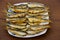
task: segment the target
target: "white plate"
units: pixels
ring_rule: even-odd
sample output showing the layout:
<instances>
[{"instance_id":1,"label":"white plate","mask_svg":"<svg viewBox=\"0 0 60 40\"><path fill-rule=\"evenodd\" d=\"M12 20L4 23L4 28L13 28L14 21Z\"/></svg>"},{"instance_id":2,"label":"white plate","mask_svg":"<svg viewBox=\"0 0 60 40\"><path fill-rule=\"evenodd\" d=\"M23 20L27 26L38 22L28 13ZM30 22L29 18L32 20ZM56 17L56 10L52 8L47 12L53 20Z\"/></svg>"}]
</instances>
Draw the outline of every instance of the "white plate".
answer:
<instances>
[{"instance_id":1,"label":"white plate","mask_svg":"<svg viewBox=\"0 0 60 40\"><path fill-rule=\"evenodd\" d=\"M47 30L46 28L45 30L37 34L33 35L22 36L18 36L13 34L8 30L8 33L13 36L21 38L29 38L39 36L44 34L48 31ZM30 2L25 2L21 3L13 4L17 6L18 5L23 4L32 3ZM49 24L49 22L48 22L44 23L39 24L41 25L44 24L42 25ZM48 15L48 12L45 14L43 15ZM49 15L48 18L46 17L45 19L49 19ZM42 5L43 5L43 4L42 3Z\"/></svg>"},{"instance_id":2,"label":"white plate","mask_svg":"<svg viewBox=\"0 0 60 40\"><path fill-rule=\"evenodd\" d=\"M18 36L13 34L8 30L8 33L13 36L23 38L29 38L39 36L44 34L48 31L47 30L46 28L45 30L37 34L33 35L22 36Z\"/></svg>"}]
</instances>

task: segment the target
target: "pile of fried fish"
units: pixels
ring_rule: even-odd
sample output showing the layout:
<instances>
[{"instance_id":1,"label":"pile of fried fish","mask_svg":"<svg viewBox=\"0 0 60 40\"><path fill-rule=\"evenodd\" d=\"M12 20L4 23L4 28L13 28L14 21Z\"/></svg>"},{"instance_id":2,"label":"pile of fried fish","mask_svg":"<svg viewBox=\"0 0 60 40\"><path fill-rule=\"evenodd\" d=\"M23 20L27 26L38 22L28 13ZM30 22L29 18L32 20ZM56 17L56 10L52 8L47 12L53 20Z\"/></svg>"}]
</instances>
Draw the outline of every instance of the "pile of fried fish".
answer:
<instances>
[{"instance_id":1,"label":"pile of fried fish","mask_svg":"<svg viewBox=\"0 0 60 40\"><path fill-rule=\"evenodd\" d=\"M7 22L7 30L8 30L15 35L20 36L33 35L37 34L45 30L46 29L50 28L49 22L50 24L49 16L48 11L49 13L48 9L50 9L46 7L46 6L42 4L30 3L26 3L28 4L24 4L14 5L8 5L8 8L6 12L7 14L6 20Z\"/></svg>"}]
</instances>

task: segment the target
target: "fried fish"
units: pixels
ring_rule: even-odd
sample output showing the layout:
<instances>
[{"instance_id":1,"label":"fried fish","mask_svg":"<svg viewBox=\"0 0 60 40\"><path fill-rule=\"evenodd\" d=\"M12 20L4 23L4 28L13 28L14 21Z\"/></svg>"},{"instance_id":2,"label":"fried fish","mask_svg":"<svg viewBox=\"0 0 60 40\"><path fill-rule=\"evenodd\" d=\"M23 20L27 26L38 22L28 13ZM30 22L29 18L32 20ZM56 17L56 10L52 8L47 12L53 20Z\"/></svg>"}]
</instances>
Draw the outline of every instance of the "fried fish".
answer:
<instances>
[{"instance_id":1,"label":"fried fish","mask_svg":"<svg viewBox=\"0 0 60 40\"><path fill-rule=\"evenodd\" d=\"M31 31L32 30L36 30L37 31L42 30L47 28L51 28L50 27L49 25L38 25L40 26L36 25L38 26L34 25L36 26L30 26Z\"/></svg>"},{"instance_id":2,"label":"fried fish","mask_svg":"<svg viewBox=\"0 0 60 40\"><path fill-rule=\"evenodd\" d=\"M19 36L26 36L26 33L24 32L12 30L8 30L13 34Z\"/></svg>"},{"instance_id":3,"label":"fried fish","mask_svg":"<svg viewBox=\"0 0 60 40\"><path fill-rule=\"evenodd\" d=\"M23 25L19 25L9 24L7 25L11 27L12 28L14 28L23 29L27 27Z\"/></svg>"}]
</instances>

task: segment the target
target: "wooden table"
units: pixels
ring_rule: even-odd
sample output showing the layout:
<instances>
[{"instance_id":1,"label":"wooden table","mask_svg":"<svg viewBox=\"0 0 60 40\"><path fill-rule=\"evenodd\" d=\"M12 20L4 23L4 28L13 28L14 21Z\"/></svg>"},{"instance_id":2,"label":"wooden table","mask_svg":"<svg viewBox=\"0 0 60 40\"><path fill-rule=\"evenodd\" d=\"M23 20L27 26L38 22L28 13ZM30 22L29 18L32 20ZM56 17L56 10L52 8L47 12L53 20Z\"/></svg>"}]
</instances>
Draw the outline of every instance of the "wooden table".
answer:
<instances>
[{"instance_id":1,"label":"wooden table","mask_svg":"<svg viewBox=\"0 0 60 40\"><path fill-rule=\"evenodd\" d=\"M59 34L60 30L60 17L59 19L60 15L60 0L0 0L0 40L60 40L60 32ZM6 21L4 20L6 17L6 13L4 13L4 9L8 8L6 6L8 2L13 3L11 4L22 2L38 2L48 5L50 8L50 14L49 12L50 16L50 20L53 22L50 23L51 27L47 32L46 34L36 37L32 38L26 38L28 39L23 38L25 39L21 38L17 38L9 35L5 29L6 25Z\"/></svg>"}]
</instances>

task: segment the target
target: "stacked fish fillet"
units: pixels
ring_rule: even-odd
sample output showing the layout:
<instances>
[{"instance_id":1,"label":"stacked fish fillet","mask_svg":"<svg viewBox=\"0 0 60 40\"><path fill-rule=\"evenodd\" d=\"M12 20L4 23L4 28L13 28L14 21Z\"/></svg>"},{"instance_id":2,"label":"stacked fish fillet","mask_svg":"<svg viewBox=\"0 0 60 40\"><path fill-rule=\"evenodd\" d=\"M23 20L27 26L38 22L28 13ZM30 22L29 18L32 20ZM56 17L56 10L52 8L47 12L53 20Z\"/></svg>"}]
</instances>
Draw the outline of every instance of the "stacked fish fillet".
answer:
<instances>
[{"instance_id":1,"label":"stacked fish fillet","mask_svg":"<svg viewBox=\"0 0 60 40\"><path fill-rule=\"evenodd\" d=\"M33 35L37 34L41 32L50 27L49 25L50 19L49 21L48 8L46 7L42 4L28 3L27 4L13 5L8 7L8 11L6 12L7 14L7 19L6 17L7 25L7 29L12 33L15 35L20 36Z\"/></svg>"}]
</instances>

